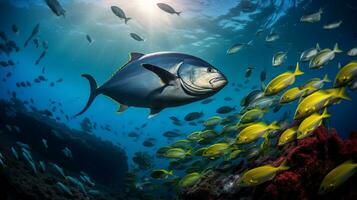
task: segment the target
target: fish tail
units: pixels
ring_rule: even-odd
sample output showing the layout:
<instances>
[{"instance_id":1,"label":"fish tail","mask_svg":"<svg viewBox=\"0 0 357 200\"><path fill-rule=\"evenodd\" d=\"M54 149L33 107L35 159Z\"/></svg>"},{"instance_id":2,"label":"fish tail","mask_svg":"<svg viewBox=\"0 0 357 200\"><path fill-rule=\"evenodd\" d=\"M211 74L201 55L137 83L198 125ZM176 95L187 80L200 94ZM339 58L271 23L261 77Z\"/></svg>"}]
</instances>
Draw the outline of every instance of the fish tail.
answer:
<instances>
[{"instance_id":1,"label":"fish tail","mask_svg":"<svg viewBox=\"0 0 357 200\"><path fill-rule=\"evenodd\" d=\"M318 12L321 14L323 13L323 8L320 8Z\"/></svg>"},{"instance_id":2,"label":"fish tail","mask_svg":"<svg viewBox=\"0 0 357 200\"><path fill-rule=\"evenodd\" d=\"M327 74L326 73L323 79L323 82L331 82L331 80L329 79Z\"/></svg>"},{"instance_id":3,"label":"fish tail","mask_svg":"<svg viewBox=\"0 0 357 200\"><path fill-rule=\"evenodd\" d=\"M322 118L326 118L330 117L330 114L328 114L327 109L328 108L325 108L321 116Z\"/></svg>"},{"instance_id":4,"label":"fish tail","mask_svg":"<svg viewBox=\"0 0 357 200\"><path fill-rule=\"evenodd\" d=\"M288 162L285 160L280 164L280 166L278 168L279 171L286 170L290 169L289 168L289 165L288 167L286 163Z\"/></svg>"},{"instance_id":5,"label":"fish tail","mask_svg":"<svg viewBox=\"0 0 357 200\"><path fill-rule=\"evenodd\" d=\"M168 171L168 174L173 176L173 170L169 170L171 171Z\"/></svg>"},{"instance_id":6,"label":"fish tail","mask_svg":"<svg viewBox=\"0 0 357 200\"><path fill-rule=\"evenodd\" d=\"M316 46L316 50L319 51L321 50L319 43L317 43Z\"/></svg>"},{"instance_id":7,"label":"fish tail","mask_svg":"<svg viewBox=\"0 0 357 200\"><path fill-rule=\"evenodd\" d=\"M295 76L304 74L305 73L301 71L299 67L299 63L297 62L294 74Z\"/></svg>"},{"instance_id":8,"label":"fish tail","mask_svg":"<svg viewBox=\"0 0 357 200\"><path fill-rule=\"evenodd\" d=\"M177 12L174 14L178 14L176 15L180 16L181 12Z\"/></svg>"},{"instance_id":9,"label":"fish tail","mask_svg":"<svg viewBox=\"0 0 357 200\"><path fill-rule=\"evenodd\" d=\"M132 19L130 18L125 18L125 23L126 25L128 21Z\"/></svg>"},{"instance_id":10,"label":"fish tail","mask_svg":"<svg viewBox=\"0 0 357 200\"><path fill-rule=\"evenodd\" d=\"M269 126L269 129L274 130L278 129L281 127L279 126L277 121L272 122Z\"/></svg>"},{"instance_id":11,"label":"fish tail","mask_svg":"<svg viewBox=\"0 0 357 200\"><path fill-rule=\"evenodd\" d=\"M336 88L336 96L342 99L350 101L352 100L348 95L347 97L346 91L347 90L343 87L339 88Z\"/></svg>"},{"instance_id":12,"label":"fish tail","mask_svg":"<svg viewBox=\"0 0 357 200\"><path fill-rule=\"evenodd\" d=\"M335 53L339 53L344 52L339 48L338 43L336 43L333 50Z\"/></svg>"},{"instance_id":13,"label":"fish tail","mask_svg":"<svg viewBox=\"0 0 357 200\"><path fill-rule=\"evenodd\" d=\"M75 117L76 117L84 113L90 106L95 98L99 93L97 91L97 84L95 80L91 75L87 74L82 74L82 77L86 78L89 82L90 86L90 95L86 105L82 110L83 111L81 111L74 116Z\"/></svg>"}]
</instances>

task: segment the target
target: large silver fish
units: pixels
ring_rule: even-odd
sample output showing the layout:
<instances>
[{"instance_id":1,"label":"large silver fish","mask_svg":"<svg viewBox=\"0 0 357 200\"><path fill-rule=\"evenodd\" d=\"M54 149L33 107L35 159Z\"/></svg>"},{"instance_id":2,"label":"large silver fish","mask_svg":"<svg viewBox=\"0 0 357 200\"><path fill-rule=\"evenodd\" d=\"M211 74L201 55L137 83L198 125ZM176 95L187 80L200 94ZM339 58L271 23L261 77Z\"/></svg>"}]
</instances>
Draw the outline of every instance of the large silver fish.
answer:
<instances>
[{"instance_id":1,"label":"large silver fish","mask_svg":"<svg viewBox=\"0 0 357 200\"><path fill-rule=\"evenodd\" d=\"M223 88L228 82L225 76L210 64L199 58L187 54L168 52L159 52L150 54L131 53L129 62L121 68L106 82L102 86L98 87L94 78L87 74L81 75L89 80L91 90L89 99L84 109L75 116L77 116L85 112L89 107L97 95L102 94L108 96L120 104L119 112L123 112L130 106L150 108L150 117L154 116L162 110L168 107L174 107L184 105L193 102L201 100L213 95Z\"/></svg>"},{"instance_id":2,"label":"large silver fish","mask_svg":"<svg viewBox=\"0 0 357 200\"><path fill-rule=\"evenodd\" d=\"M52 11L52 12L58 16L65 16L65 12L66 12L57 0L45 0L45 1L48 6Z\"/></svg>"}]
</instances>

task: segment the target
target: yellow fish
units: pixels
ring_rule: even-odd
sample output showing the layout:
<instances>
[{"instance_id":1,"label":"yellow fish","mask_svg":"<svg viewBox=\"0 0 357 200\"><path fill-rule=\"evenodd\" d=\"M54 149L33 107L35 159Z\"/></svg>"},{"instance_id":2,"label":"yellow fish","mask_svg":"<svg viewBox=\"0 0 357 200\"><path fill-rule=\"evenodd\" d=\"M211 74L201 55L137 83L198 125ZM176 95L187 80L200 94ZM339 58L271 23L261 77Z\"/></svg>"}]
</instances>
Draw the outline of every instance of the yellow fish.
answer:
<instances>
[{"instance_id":1,"label":"yellow fish","mask_svg":"<svg viewBox=\"0 0 357 200\"><path fill-rule=\"evenodd\" d=\"M263 110L258 108L254 108L254 109L249 110L244 113L241 117L239 123L248 123L256 121L260 119L265 115L263 114L267 111L265 110Z\"/></svg>"},{"instance_id":2,"label":"yellow fish","mask_svg":"<svg viewBox=\"0 0 357 200\"><path fill-rule=\"evenodd\" d=\"M227 156L225 160L228 161L236 159L242 152L245 152L243 150L237 149L235 150L234 150Z\"/></svg>"},{"instance_id":3,"label":"yellow fish","mask_svg":"<svg viewBox=\"0 0 357 200\"><path fill-rule=\"evenodd\" d=\"M171 158L184 158L188 155L191 155L191 151L190 150L186 152L186 151L180 148L172 148L168 150L163 154L164 157Z\"/></svg>"},{"instance_id":4,"label":"yellow fish","mask_svg":"<svg viewBox=\"0 0 357 200\"><path fill-rule=\"evenodd\" d=\"M158 170L153 170L151 174L151 177L155 179L165 179L169 176L171 175L171 176L173 175L173 171L171 170L172 171L168 171L164 169L160 169Z\"/></svg>"},{"instance_id":5,"label":"yellow fish","mask_svg":"<svg viewBox=\"0 0 357 200\"><path fill-rule=\"evenodd\" d=\"M298 106L295 113L294 119L301 119L310 115L322 109L327 106L332 104L336 100L344 99L346 100L350 100L350 99L345 93L345 88L333 88L335 89L323 90L317 91L308 96L301 101Z\"/></svg>"},{"instance_id":6,"label":"yellow fish","mask_svg":"<svg viewBox=\"0 0 357 200\"><path fill-rule=\"evenodd\" d=\"M281 134L279 138L278 145L281 146L286 144L294 140L295 137L297 132L298 127L296 126L294 127L292 127L287 129Z\"/></svg>"},{"instance_id":7,"label":"yellow fish","mask_svg":"<svg viewBox=\"0 0 357 200\"><path fill-rule=\"evenodd\" d=\"M192 185L194 184L200 179L201 175L200 173L194 172L189 174L188 174L182 178L179 182L179 186L183 187L187 187Z\"/></svg>"},{"instance_id":8,"label":"yellow fish","mask_svg":"<svg viewBox=\"0 0 357 200\"><path fill-rule=\"evenodd\" d=\"M307 83L300 88L303 89L307 89L303 95L303 97L307 96L319 90L323 87L325 83L330 82L332 82L331 81L326 74L323 79L317 78L310 79Z\"/></svg>"},{"instance_id":9,"label":"yellow fish","mask_svg":"<svg viewBox=\"0 0 357 200\"><path fill-rule=\"evenodd\" d=\"M214 158L223 154L227 153L229 151L230 145L227 143L216 143L218 144L214 144L208 147L203 152L203 156L211 158Z\"/></svg>"},{"instance_id":10,"label":"yellow fish","mask_svg":"<svg viewBox=\"0 0 357 200\"><path fill-rule=\"evenodd\" d=\"M197 131L193 132L189 135L187 137L188 140L196 141L201 139L200 135L201 133L201 131Z\"/></svg>"},{"instance_id":11,"label":"yellow fish","mask_svg":"<svg viewBox=\"0 0 357 200\"><path fill-rule=\"evenodd\" d=\"M278 93L286 88L290 85L292 85L295 81L295 77L301 75L305 73L299 70L299 63L297 63L296 66L296 68L294 72L291 72L289 71L279 75L280 76L275 77L272 81L270 81L265 89L264 93L268 96L277 94Z\"/></svg>"},{"instance_id":12,"label":"yellow fish","mask_svg":"<svg viewBox=\"0 0 357 200\"><path fill-rule=\"evenodd\" d=\"M303 120L299 126L297 132L297 139L302 139L308 136L318 127L322 124L322 120L325 118L327 118L331 116L327 113L327 109L325 107L325 109L321 115L319 113L315 113L308 117Z\"/></svg>"},{"instance_id":13,"label":"yellow fish","mask_svg":"<svg viewBox=\"0 0 357 200\"><path fill-rule=\"evenodd\" d=\"M282 95L280 99L280 103L288 103L293 101L301 97L301 96L309 89L305 88L302 89L298 87L293 87L295 88L292 88L288 90Z\"/></svg>"},{"instance_id":14,"label":"yellow fish","mask_svg":"<svg viewBox=\"0 0 357 200\"><path fill-rule=\"evenodd\" d=\"M267 181L272 180L275 176L277 172L289 169L290 168L286 166L286 162L284 161L279 167L275 167L271 165L266 165L255 168L248 171L243 174L240 181L239 186L245 187L250 186L255 186L263 183Z\"/></svg>"},{"instance_id":15,"label":"yellow fish","mask_svg":"<svg viewBox=\"0 0 357 200\"><path fill-rule=\"evenodd\" d=\"M322 194L333 191L335 189L351 177L355 172L356 174L357 163L354 162L350 160L341 164L329 172L324 178L320 186L319 190L319 194Z\"/></svg>"},{"instance_id":16,"label":"yellow fish","mask_svg":"<svg viewBox=\"0 0 357 200\"><path fill-rule=\"evenodd\" d=\"M260 122L251 125L243 129L239 134L236 139L237 140L237 144L241 144L248 143L252 142L262 137L270 131L279 129L279 126L277 126L276 122L274 122L269 125L268 125L264 123Z\"/></svg>"},{"instance_id":17,"label":"yellow fish","mask_svg":"<svg viewBox=\"0 0 357 200\"><path fill-rule=\"evenodd\" d=\"M203 123L205 127L206 126L215 126L219 124L222 120L223 119L219 116L214 116L212 117L211 117L208 119Z\"/></svg>"},{"instance_id":18,"label":"yellow fish","mask_svg":"<svg viewBox=\"0 0 357 200\"><path fill-rule=\"evenodd\" d=\"M352 61L340 69L336 76L335 80L334 87L342 87L348 85L357 78L357 61Z\"/></svg>"}]
</instances>

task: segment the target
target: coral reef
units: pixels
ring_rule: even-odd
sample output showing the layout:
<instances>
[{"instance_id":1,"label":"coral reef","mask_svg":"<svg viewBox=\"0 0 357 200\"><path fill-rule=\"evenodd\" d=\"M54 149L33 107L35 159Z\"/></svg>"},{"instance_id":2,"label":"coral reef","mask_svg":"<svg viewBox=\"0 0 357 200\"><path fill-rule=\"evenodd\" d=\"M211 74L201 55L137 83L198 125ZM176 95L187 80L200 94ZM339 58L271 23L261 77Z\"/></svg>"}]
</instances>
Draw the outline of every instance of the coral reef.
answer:
<instances>
[{"instance_id":1,"label":"coral reef","mask_svg":"<svg viewBox=\"0 0 357 200\"><path fill-rule=\"evenodd\" d=\"M235 199L327 199L357 199L357 192L354 188L357 184L357 177L353 176L339 187L327 194L319 195L318 190L321 182L326 174L331 170L343 162L349 159L357 160L357 132L353 132L346 140L340 138L335 129L328 129L321 125L314 133L313 136L287 145L281 149L280 155L274 160L258 159L250 165L245 167L237 166L233 167L229 173L225 174L217 170L209 170L200 181L193 187L188 188L180 193L180 199L216 199L220 200ZM240 175L246 167L251 168L266 164L271 164L277 166L283 160L287 160L287 164L290 168L277 174L274 179L255 187L248 187L240 188L237 183Z\"/></svg>"},{"instance_id":2,"label":"coral reef","mask_svg":"<svg viewBox=\"0 0 357 200\"><path fill-rule=\"evenodd\" d=\"M87 187L88 194L91 189L96 199L121 199L120 194L121 190L124 186L123 181L125 174L128 170L127 157L125 152L121 148L99 138L81 131L71 129L45 116L37 111L29 111L14 99L10 102L0 101L0 122L0 150L6 159L6 167L0 167L0 199L24 199L28 200L37 199L86 199L90 198L77 188L71 186L72 196L68 196L59 189L56 183L60 181L67 185L71 185L68 180L58 176L50 166L53 162L64 169L66 176L78 177L83 172L93 179L95 187ZM45 172L39 172L35 174L33 171L22 158L16 159L10 151L11 147L16 147L20 154L20 149L15 145L18 141L29 145L36 164L41 160L45 161L47 168ZM70 149L73 156L69 158L61 151L66 148ZM42 138L47 141L48 149L43 143Z\"/></svg>"}]
</instances>

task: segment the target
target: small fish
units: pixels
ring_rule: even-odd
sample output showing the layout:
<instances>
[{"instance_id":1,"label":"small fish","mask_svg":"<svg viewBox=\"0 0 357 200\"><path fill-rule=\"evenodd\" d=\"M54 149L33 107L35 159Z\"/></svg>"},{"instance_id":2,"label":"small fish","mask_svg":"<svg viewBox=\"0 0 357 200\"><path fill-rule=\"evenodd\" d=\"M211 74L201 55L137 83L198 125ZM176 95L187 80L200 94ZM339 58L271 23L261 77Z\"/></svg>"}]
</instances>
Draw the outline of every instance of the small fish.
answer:
<instances>
[{"instance_id":1,"label":"small fish","mask_svg":"<svg viewBox=\"0 0 357 200\"><path fill-rule=\"evenodd\" d=\"M239 184L239 186L244 187L255 186L271 180L272 180L279 171L287 170L290 168L286 166L286 161L283 161L281 165L279 167L275 167L271 165L266 165L251 169L244 173L241 177Z\"/></svg>"},{"instance_id":2,"label":"small fish","mask_svg":"<svg viewBox=\"0 0 357 200\"><path fill-rule=\"evenodd\" d=\"M36 65L40 64L40 62L45 56L47 51L45 50L44 50L36 61L35 63Z\"/></svg>"},{"instance_id":3,"label":"small fish","mask_svg":"<svg viewBox=\"0 0 357 200\"><path fill-rule=\"evenodd\" d=\"M299 126L295 126L290 128L289 128L284 131L280 136L278 142L278 146L282 146L294 140L295 139L298 127Z\"/></svg>"},{"instance_id":4,"label":"small fish","mask_svg":"<svg viewBox=\"0 0 357 200\"><path fill-rule=\"evenodd\" d=\"M182 12L178 12L173 8L169 5L165 3L157 3L156 5L162 10L170 14L175 14L179 16L181 13Z\"/></svg>"},{"instance_id":5,"label":"small fish","mask_svg":"<svg viewBox=\"0 0 357 200\"><path fill-rule=\"evenodd\" d=\"M11 147L11 152L18 161L19 157L19 156L15 148L13 147Z\"/></svg>"},{"instance_id":6,"label":"small fish","mask_svg":"<svg viewBox=\"0 0 357 200\"><path fill-rule=\"evenodd\" d=\"M322 120L331 116L327 112L327 111L326 107L321 115L319 113L315 113L304 119L299 126L297 132L297 139L299 139L299 140L307 137L311 135L312 132L322 124Z\"/></svg>"},{"instance_id":7,"label":"small fish","mask_svg":"<svg viewBox=\"0 0 357 200\"><path fill-rule=\"evenodd\" d=\"M131 18L128 18L122 9L116 6L111 6L111 9L114 14L121 19L124 19L125 23L126 25L127 23Z\"/></svg>"},{"instance_id":8,"label":"small fish","mask_svg":"<svg viewBox=\"0 0 357 200\"><path fill-rule=\"evenodd\" d=\"M337 74L334 83L334 87L342 87L348 85L349 85L353 82L356 82L357 78L357 61L353 61L349 63L341 68Z\"/></svg>"},{"instance_id":9,"label":"small fish","mask_svg":"<svg viewBox=\"0 0 357 200\"><path fill-rule=\"evenodd\" d=\"M168 117L173 121L180 121L177 117L173 116Z\"/></svg>"},{"instance_id":10,"label":"small fish","mask_svg":"<svg viewBox=\"0 0 357 200\"><path fill-rule=\"evenodd\" d=\"M310 89L309 87L305 88L295 87L288 90L281 96L280 101L281 104L288 103L289 103L298 99L306 93L306 91Z\"/></svg>"},{"instance_id":11,"label":"small fish","mask_svg":"<svg viewBox=\"0 0 357 200\"><path fill-rule=\"evenodd\" d=\"M357 56L357 47L350 49L347 53L348 56Z\"/></svg>"},{"instance_id":12,"label":"small fish","mask_svg":"<svg viewBox=\"0 0 357 200\"><path fill-rule=\"evenodd\" d=\"M163 136L169 138L179 137L183 135L175 131L167 131L163 133Z\"/></svg>"},{"instance_id":13,"label":"small fish","mask_svg":"<svg viewBox=\"0 0 357 200\"><path fill-rule=\"evenodd\" d=\"M245 78L249 78L251 75L254 68L255 67L250 66L246 69L245 74Z\"/></svg>"},{"instance_id":14,"label":"small fish","mask_svg":"<svg viewBox=\"0 0 357 200\"><path fill-rule=\"evenodd\" d=\"M12 28L13 33L18 34L19 34L19 29L18 28L14 23L11 28Z\"/></svg>"},{"instance_id":15,"label":"small fish","mask_svg":"<svg viewBox=\"0 0 357 200\"><path fill-rule=\"evenodd\" d=\"M222 120L223 119L219 116L214 116L209 118L204 122L204 126L215 126L219 124Z\"/></svg>"},{"instance_id":16,"label":"small fish","mask_svg":"<svg viewBox=\"0 0 357 200\"><path fill-rule=\"evenodd\" d=\"M142 37L135 33L130 33L130 35L134 40L139 41L144 41L144 39Z\"/></svg>"},{"instance_id":17,"label":"small fish","mask_svg":"<svg viewBox=\"0 0 357 200\"><path fill-rule=\"evenodd\" d=\"M229 55L234 54L243 49L244 48L251 46L252 42L252 40L247 43L238 43L233 45L227 50L227 54Z\"/></svg>"},{"instance_id":18,"label":"small fish","mask_svg":"<svg viewBox=\"0 0 357 200\"><path fill-rule=\"evenodd\" d=\"M191 151L187 151L187 152L184 150L180 148L172 148L168 150L164 153L164 157L171 158L184 158L189 155L191 155Z\"/></svg>"},{"instance_id":19,"label":"small fish","mask_svg":"<svg viewBox=\"0 0 357 200\"><path fill-rule=\"evenodd\" d=\"M192 113L188 113L184 118L185 121L191 121L196 120L202 117L203 116L203 112L190 112Z\"/></svg>"},{"instance_id":20,"label":"small fish","mask_svg":"<svg viewBox=\"0 0 357 200\"><path fill-rule=\"evenodd\" d=\"M324 79L316 78L311 79L301 87L299 88L306 89L307 89L303 96L307 96L320 89L324 86L325 83L331 82L330 78L329 80L327 73L323 78Z\"/></svg>"},{"instance_id":21,"label":"small fish","mask_svg":"<svg viewBox=\"0 0 357 200\"><path fill-rule=\"evenodd\" d=\"M41 140L43 145L45 149L49 149L48 148L47 140L45 139L43 139Z\"/></svg>"},{"instance_id":22,"label":"small fish","mask_svg":"<svg viewBox=\"0 0 357 200\"><path fill-rule=\"evenodd\" d=\"M33 42L35 46L35 48L38 48L39 46L39 39L37 38L36 37L33 41Z\"/></svg>"},{"instance_id":23,"label":"small fish","mask_svg":"<svg viewBox=\"0 0 357 200\"><path fill-rule=\"evenodd\" d=\"M66 12L60 4L59 1L55 0L45 0L45 1L47 5L56 16L61 16L65 17L65 12Z\"/></svg>"},{"instance_id":24,"label":"small fish","mask_svg":"<svg viewBox=\"0 0 357 200\"><path fill-rule=\"evenodd\" d=\"M264 93L268 96L277 94L286 88L290 85L292 85L295 81L295 77L301 75L305 73L299 70L299 62L298 64L297 62L296 67L294 72L289 71L279 75L280 76L275 77L272 81L270 81L265 89Z\"/></svg>"},{"instance_id":25,"label":"small fish","mask_svg":"<svg viewBox=\"0 0 357 200\"><path fill-rule=\"evenodd\" d=\"M239 124L242 123L249 123L257 121L263 117L265 112L267 111L265 110L263 110L259 108L256 108L249 110L242 115L240 119Z\"/></svg>"},{"instance_id":26,"label":"small fish","mask_svg":"<svg viewBox=\"0 0 357 200\"><path fill-rule=\"evenodd\" d=\"M201 174L196 172L194 172L189 174L188 174L183 177L179 182L180 183L178 183L180 187L187 187L191 186L197 182L201 177Z\"/></svg>"},{"instance_id":27,"label":"small fish","mask_svg":"<svg viewBox=\"0 0 357 200\"><path fill-rule=\"evenodd\" d=\"M63 82L63 78L60 78L55 82L59 83Z\"/></svg>"},{"instance_id":28,"label":"small fish","mask_svg":"<svg viewBox=\"0 0 357 200\"><path fill-rule=\"evenodd\" d=\"M70 196L73 196L73 194L69 188L62 183L61 182L57 182L56 184L60 190Z\"/></svg>"},{"instance_id":29,"label":"small fish","mask_svg":"<svg viewBox=\"0 0 357 200\"><path fill-rule=\"evenodd\" d=\"M221 114L226 114L231 112L235 110L237 108L228 106L221 106L223 107L219 107L216 111L216 113Z\"/></svg>"},{"instance_id":30,"label":"small fish","mask_svg":"<svg viewBox=\"0 0 357 200\"><path fill-rule=\"evenodd\" d=\"M93 41L90 35L89 36L87 33L86 38L90 45Z\"/></svg>"},{"instance_id":31,"label":"small fish","mask_svg":"<svg viewBox=\"0 0 357 200\"><path fill-rule=\"evenodd\" d=\"M309 61L316 56L321 49L320 48L319 44L317 43L315 48L312 48L308 49L301 53L300 60L300 61L305 62Z\"/></svg>"},{"instance_id":32,"label":"small fish","mask_svg":"<svg viewBox=\"0 0 357 200\"><path fill-rule=\"evenodd\" d=\"M210 98L208 98L200 102L203 104L207 104L211 103L214 99Z\"/></svg>"},{"instance_id":33,"label":"small fish","mask_svg":"<svg viewBox=\"0 0 357 200\"><path fill-rule=\"evenodd\" d=\"M48 48L48 42L46 41L42 41L42 46L46 51Z\"/></svg>"},{"instance_id":34,"label":"small fish","mask_svg":"<svg viewBox=\"0 0 357 200\"><path fill-rule=\"evenodd\" d=\"M33 29L31 33L31 34L26 41L25 40L24 46L25 48L28 44L30 40L31 41L32 38L38 34L40 26L40 24L37 24Z\"/></svg>"},{"instance_id":35,"label":"small fish","mask_svg":"<svg viewBox=\"0 0 357 200\"><path fill-rule=\"evenodd\" d=\"M272 66L274 66L274 67L282 65L285 60L286 60L287 56L287 52L283 52L281 51L277 53L273 56L272 61Z\"/></svg>"},{"instance_id":36,"label":"small fish","mask_svg":"<svg viewBox=\"0 0 357 200\"><path fill-rule=\"evenodd\" d=\"M332 170L326 175L321 183L319 190L319 194L324 194L332 191L339 187L341 185L356 173L357 163L351 160L349 160L341 164Z\"/></svg>"},{"instance_id":37,"label":"small fish","mask_svg":"<svg viewBox=\"0 0 357 200\"><path fill-rule=\"evenodd\" d=\"M340 50L337 43L336 43L333 49L333 50L327 48L322 50L319 52L318 52L316 56L310 60L309 67L309 68L313 69L317 69L321 68L330 61L334 59L336 53L340 53L343 51L341 50Z\"/></svg>"},{"instance_id":38,"label":"small fish","mask_svg":"<svg viewBox=\"0 0 357 200\"><path fill-rule=\"evenodd\" d=\"M307 15L301 17L300 21L303 22L313 23L318 22L321 20L321 16L323 12L323 11L320 7L319 11L318 11L315 13L314 13Z\"/></svg>"},{"instance_id":39,"label":"small fish","mask_svg":"<svg viewBox=\"0 0 357 200\"><path fill-rule=\"evenodd\" d=\"M270 33L270 34L266 36L265 41L269 43L270 43L274 42L280 38L280 35L276 33Z\"/></svg>"},{"instance_id":40,"label":"small fish","mask_svg":"<svg viewBox=\"0 0 357 200\"><path fill-rule=\"evenodd\" d=\"M39 161L40 170L43 172L47 171L46 170L46 166L44 162L45 161Z\"/></svg>"},{"instance_id":41,"label":"small fish","mask_svg":"<svg viewBox=\"0 0 357 200\"><path fill-rule=\"evenodd\" d=\"M274 122L268 125L262 122L257 122L259 123L254 123L245 128L241 131L239 133L236 139L238 145L239 144L245 144L250 143L262 137L272 131L276 130L280 128L277 124L278 123Z\"/></svg>"},{"instance_id":42,"label":"small fish","mask_svg":"<svg viewBox=\"0 0 357 200\"><path fill-rule=\"evenodd\" d=\"M341 23L342 25L342 20L335 22L333 22L329 24L324 25L323 28L328 30L335 29L339 27L340 27Z\"/></svg>"},{"instance_id":43,"label":"small fish","mask_svg":"<svg viewBox=\"0 0 357 200\"><path fill-rule=\"evenodd\" d=\"M57 165L58 164L51 163L51 164L58 173L64 178L66 178L65 174L62 168Z\"/></svg>"},{"instance_id":44,"label":"small fish","mask_svg":"<svg viewBox=\"0 0 357 200\"><path fill-rule=\"evenodd\" d=\"M352 100L347 96L345 92L345 88L335 88L333 89L325 90L321 90L317 91L306 97L300 102L295 112L294 118L295 120L302 119L316 112L317 112L333 103L342 99L347 100Z\"/></svg>"},{"instance_id":45,"label":"small fish","mask_svg":"<svg viewBox=\"0 0 357 200\"><path fill-rule=\"evenodd\" d=\"M263 69L260 74L260 81L263 82L266 80L267 76L267 74L266 69Z\"/></svg>"},{"instance_id":46,"label":"small fish","mask_svg":"<svg viewBox=\"0 0 357 200\"><path fill-rule=\"evenodd\" d=\"M173 176L173 171L171 170L172 171L168 171L164 169L161 169L157 170L153 170L151 174L150 175L152 178L157 179L166 179L170 176Z\"/></svg>"},{"instance_id":47,"label":"small fish","mask_svg":"<svg viewBox=\"0 0 357 200\"><path fill-rule=\"evenodd\" d=\"M205 157L212 158L218 157L227 153L228 153L230 146L228 143L217 143L208 147L204 150L202 155Z\"/></svg>"},{"instance_id":48,"label":"small fish","mask_svg":"<svg viewBox=\"0 0 357 200\"><path fill-rule=\"evenodd\" d=\"M224 101L231 101L234 100L230 97L226 97L225 96Z\"/></svg>"}]
</instances>

